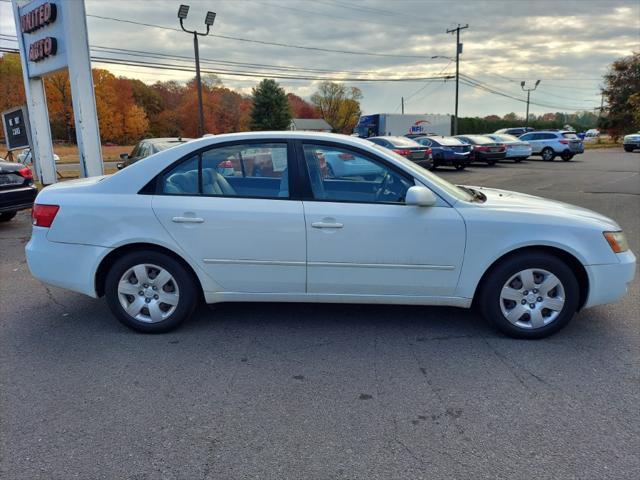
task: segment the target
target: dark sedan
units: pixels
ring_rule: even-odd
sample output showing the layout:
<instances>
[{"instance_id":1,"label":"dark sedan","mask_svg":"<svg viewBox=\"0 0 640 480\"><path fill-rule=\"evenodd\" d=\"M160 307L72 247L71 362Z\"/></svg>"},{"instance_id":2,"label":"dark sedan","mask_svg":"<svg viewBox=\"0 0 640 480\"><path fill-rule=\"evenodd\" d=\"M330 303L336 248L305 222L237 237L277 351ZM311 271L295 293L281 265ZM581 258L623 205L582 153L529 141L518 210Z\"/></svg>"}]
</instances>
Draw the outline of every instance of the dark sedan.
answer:
<instances>
[{"instance_id":1,"label":"dark sedan","mask_svg":"<svg viewBox=\"0 0 640 480\"><path fill-rule=\"evenodd\" d=\"M173 137L167 138L153 138L145 139L136 144L134 148L130 154L124 153L119 156L124 161L117 163L117 168L120 169L124 168L144 158L177 145L184 143L190 140L189 138Z\"/></svg>"},{"instance_id":2,"label":"dark sedan","mask_svg":"<svg viewBox=\"0 0 640 480\"><path fill-rule=\"evenodd\" d=\"M424 146L431 148L432 152L432 161L434 169L440 166L450 166L454 167L458 170L463 170L470 162L471 146L454 137L438 136L424 136L414 138L414 140Z\"/></svg>"},{"instance_id":3,"label":"dark sedan","mask_svg":"<svg viewBox=\"0 0 640 480\"><path fill-rule=\"evenodd\" d=\"M492 165L506 157L506 145L495 141L492 138L480 135L457 135L456 138L472 146L471 157L471 162L481 162Z\"/></svg>"},{"instance_id":4,"label":"dark sedan","mask_svg":"<svg viewBox=\"0 0 640 480\"><path fill-rule=\"evenodd\" d=\"M395 136L379 136L367 138L367 140L389 149L402 156L410 160L420 166L427 169L432 169L433 165L431 155L431 149L422 145L411 139L405 137Z\"/></svg>"},{"instance_id":5,"label":"dark sedan","mask_svg":"<svg viewBox=\"0 0 640 480\"><path fill-rule=\"evenodd\" d=\"M32 172L30 168L20 163L8 162L0 161L0 222L5 222L10 220L15 217L18 211L31 208L38 191L34 185Z\"/></svg>"}]
</instances>

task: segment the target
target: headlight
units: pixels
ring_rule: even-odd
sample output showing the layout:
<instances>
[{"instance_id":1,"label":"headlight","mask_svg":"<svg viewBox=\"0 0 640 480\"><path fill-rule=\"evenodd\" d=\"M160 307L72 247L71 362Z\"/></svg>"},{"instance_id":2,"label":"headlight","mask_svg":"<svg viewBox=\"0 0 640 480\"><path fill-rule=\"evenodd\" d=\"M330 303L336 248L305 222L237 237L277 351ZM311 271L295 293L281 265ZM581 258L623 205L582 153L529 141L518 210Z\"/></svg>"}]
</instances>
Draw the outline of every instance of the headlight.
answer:
<instances>
[{"instance_id":1,"label":"headlight","mask_svg":"<svg viewBox=\"0 0 640 480\"><path fill-rule=\"evenodd\" d=\"M622 231L611 231L602 233L609 244L614 253L621 253L626 251L629 249L627 241L625 236Z\"/></svg>"}]
</instances>

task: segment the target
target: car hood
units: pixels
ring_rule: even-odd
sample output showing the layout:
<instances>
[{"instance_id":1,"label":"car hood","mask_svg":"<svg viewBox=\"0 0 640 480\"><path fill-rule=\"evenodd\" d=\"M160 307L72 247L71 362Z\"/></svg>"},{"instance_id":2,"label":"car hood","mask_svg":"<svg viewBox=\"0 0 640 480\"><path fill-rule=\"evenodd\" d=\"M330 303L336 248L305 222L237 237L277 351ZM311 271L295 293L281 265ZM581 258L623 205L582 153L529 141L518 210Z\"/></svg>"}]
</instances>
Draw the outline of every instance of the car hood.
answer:
<instances>
[{"instance_id":1,"label":"car hood","mask_svg":"<svg viewBox=\"0 0 640 480\"><path fill-rule=\"evenodd\" d=\"M467 188L472 188L481 192L486 196L486 201L477 205L497 211L505 211L511 213L530 213L548 217L555 222L559 220L568 223L572 221L583 224L589 223L605 230L620 230L620 226L612 219L593 211L566 203L526 194L505 190L474 186Z\"/></svg>"}]
</instances>

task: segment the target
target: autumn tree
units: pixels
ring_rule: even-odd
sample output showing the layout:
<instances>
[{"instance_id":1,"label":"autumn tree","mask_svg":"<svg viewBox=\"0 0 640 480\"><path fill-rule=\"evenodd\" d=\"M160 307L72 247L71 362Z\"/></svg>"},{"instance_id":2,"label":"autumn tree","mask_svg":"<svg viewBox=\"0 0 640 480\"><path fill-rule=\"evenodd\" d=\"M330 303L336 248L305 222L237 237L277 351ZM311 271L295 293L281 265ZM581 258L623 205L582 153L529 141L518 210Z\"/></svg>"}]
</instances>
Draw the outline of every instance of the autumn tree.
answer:
<instances>
[{"instance_id":1,"label":"autumn tree","mask_svg":"<svg viewBox=\"0 0 640 480\"><path fill-rule=\"evenodd\" d=\"M287 98L289 103L293 118L309 119L320 118L320 114L317 110L314 105L306 101L300 97L292 93L288 93Z\"/></svg>"},{"instance_id":2,"label":"autumn tree","mask_svg":"<svg viewBox=\"0 0 640 480\"><path fill-rule=\"evenodd\" d=\"M250 126L251 130L285 130L289 128L291 121L291 113L288 100L284 91L275 80L269 79L263 79L252 91L252 105Z\"/></svg>"},{"instance_id":3,"label":"autumn tree","mask_svg":"<svg viewBox=\"0 0 640 480\"><path fill-rule=\"evenodd\" d=\"M611 135L617 137L626 133L638 131L640 127L640 99L638 98L640 90L640 51L628 56L614 61L604 79L605 86L602 90L606 103L601 122L601 126L607 129Z\"/></svg>"},{"instance_id":4,"label":"autumn tree","mask_svg":"<svg viewBox=\"0 0 640 480\"><path fill-rule=\"evenodd\" d=\"M4 54L0 59L0 111L24 104L25 100L24 86L23 81L21 63L19 55L15 54ZM4 135L3 129L0 129L0 135Z\"/></svg>"},{"instance_id":5,"label":"autumn tree","mask_svg":"<svg viewBox=\"0 0 640 480\"><path fill-rule=\"evenodd\" d=\"M360 103L362 96L361 90L356 87L347 87L341 83L325 81L321 83L318 89L310 99L320 113L321 117L330 124L334 132L347 134L351 133L356 125L361 114Z\"/></svg>"}]
</instances>

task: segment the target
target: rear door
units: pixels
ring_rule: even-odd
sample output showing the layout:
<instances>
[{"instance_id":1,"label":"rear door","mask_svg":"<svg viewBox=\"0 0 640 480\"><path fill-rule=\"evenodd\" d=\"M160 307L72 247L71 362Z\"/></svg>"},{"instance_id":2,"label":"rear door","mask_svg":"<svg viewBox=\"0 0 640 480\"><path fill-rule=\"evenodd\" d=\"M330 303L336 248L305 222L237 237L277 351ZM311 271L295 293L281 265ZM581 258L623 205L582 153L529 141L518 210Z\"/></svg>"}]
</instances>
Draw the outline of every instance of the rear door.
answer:
<instances>
[{"instance_id":1,"label":"rear door","mask_svg":"<svg viewBox=\"0 0 640 480\"><path fill-rule=\"evenodd\" d=\"M281 293L305 293L306 259L305 226L302 201L292 199L289 190L290 147L286 141L279 140L249 141L214 146L185 158L161 176L153 202L153 209L161 223L194 263L198 264L225 292Z\"/></svg>"}]
</instances>

